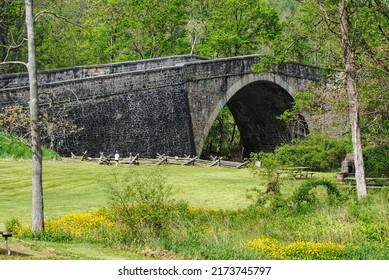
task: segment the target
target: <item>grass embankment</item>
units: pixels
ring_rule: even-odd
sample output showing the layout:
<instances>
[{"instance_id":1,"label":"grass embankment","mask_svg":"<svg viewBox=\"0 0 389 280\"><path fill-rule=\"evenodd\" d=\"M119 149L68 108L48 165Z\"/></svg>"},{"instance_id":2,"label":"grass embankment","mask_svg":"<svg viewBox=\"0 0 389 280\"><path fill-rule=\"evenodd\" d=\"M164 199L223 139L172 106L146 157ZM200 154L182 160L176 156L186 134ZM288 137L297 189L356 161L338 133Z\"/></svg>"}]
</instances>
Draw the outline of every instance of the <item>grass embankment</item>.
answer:
<instances>
[{"instance_id":1,"label":"grass embankment","mask_svg":"<svg viewBox=\"0 0 389 280\"><path fill-rule=\"evenodd\" d=\"M131 181L137 175L131 171L154 171L154 167L146 166L127 167L101 166L95 163L63 160L61 161L44 161L44 179L45 212L47 220L47 234L34 236L24 233L24 239L43 249L34 258L84 259L143 258L154 256L158 258L235 259L389 259L388 189L372 190L367 198L357 202L355 190L341 189L341 197L333 197L327 194L323 186L309 192L302 202L292 196L303 180L285 181L280 196L265 195L262 187L254 196L254 202L246 199L246 191L261 184L246 170L172 166L167 166L162 170L168 185L173 185L172 193L177 202L166 205L160 203L158 208L148 204L130 207L126 220L118 221L111 213L122 215L120 211L94 211L108 206L107 193L101 182L114 182L117 177L116 185ZM31 165L29 161L0 160L0 225L14 217L26 226L30 224L31 189L30 184ZM315 174L315 177L326 177L333 180L334 174ZM24 256L14 256L14 258L27 258ZM54 252L45 256L48 250Z\"/></svg>"},{"instance_id":2,"label":"grass embankment","mask_svg":"<svg viewBox=\"0 0 389 280\"><path fill-rule=\"evenodd\" d=\"M31 159L32 153L31 144L27 141L22 140L19 138L9 134L0 131L0 158L4 158L27 159ZM42 150L43 155L43 159L48 159L53 160L51 159L59 160L60 156L55 151L43 147Z\"/></svg>"}]
</instances>

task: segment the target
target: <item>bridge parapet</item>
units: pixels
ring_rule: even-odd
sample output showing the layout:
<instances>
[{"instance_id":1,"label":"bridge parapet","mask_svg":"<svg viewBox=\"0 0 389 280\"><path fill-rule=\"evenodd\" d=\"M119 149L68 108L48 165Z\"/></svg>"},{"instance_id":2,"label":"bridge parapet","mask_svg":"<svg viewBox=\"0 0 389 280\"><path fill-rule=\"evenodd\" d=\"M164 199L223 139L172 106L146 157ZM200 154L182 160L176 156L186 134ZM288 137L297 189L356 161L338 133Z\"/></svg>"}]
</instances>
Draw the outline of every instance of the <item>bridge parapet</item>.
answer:
<instances>
[{"instance_id":1,"label":"bridge parapet","mask_svg":"<svg viewBox=\"0 0 389 280\"><path fill-rule=\"evenodd\" d=\"M185 65L186 80L190 82L205 79L211 79L231 76L242 75L253 72L251 69L254 64L258 62L260 58L258 55L252 55L248 56L242 56L238 57L217 59L205 61L201 61L189 62Z\"/></svg>"},{"instance_id":2,"label":"bridge parapet","mask_svg":"<svg viewBox=\"0 0 389 280\"><path fill-rule=\"evenodd\" d=\"M186 71L188 81L192 81L204 79L208 79L238 75L242 75L252 73L252 67L261 60L261 55L248 55L246 56L207 60L199 60L186 63L187 70ZM327 79L330 74L338 73L338 71L296 62L289 62L278 65L275 67L270 67L268 73L277 74L286 77L292 77L298 79L310 80L316 82L317 82Z\"/></svg>"},{"instance_id":3,"label":"bridge parapet","mask_svg":"<svg viewBox=\"0 0 389 280\"><path fill-rule=\"evenodd\" d=\"M144 70L156 69L175 66L190 62L208 60L207 58L193 55L183 55L181 56L174 56L162 58L149 59L136 61L132 61L100 65L82 66L57 69L40 71L38 73L38 84L41 85L65 81L112 74L125 73ZM4 89L24 87L29 85L28 73L17 73L13 74L8 74L0 75L0 89Z\"/></svg>"},{"instance_id":4,"label":"bridge parapet","mask_svg":"<svg viewBox=\"0 0 389 280\"><path fill-rule=\"evenodd\" d=\"M300 79L310 80L315 82L319 82L328 79L329 75L339 73L339 71L331 69L319 67L313 65L309 65L296 62L291 62L278 65L277 68L270 71L271 72L288 77L292 77Z\"/></svg>"}]
</instances>

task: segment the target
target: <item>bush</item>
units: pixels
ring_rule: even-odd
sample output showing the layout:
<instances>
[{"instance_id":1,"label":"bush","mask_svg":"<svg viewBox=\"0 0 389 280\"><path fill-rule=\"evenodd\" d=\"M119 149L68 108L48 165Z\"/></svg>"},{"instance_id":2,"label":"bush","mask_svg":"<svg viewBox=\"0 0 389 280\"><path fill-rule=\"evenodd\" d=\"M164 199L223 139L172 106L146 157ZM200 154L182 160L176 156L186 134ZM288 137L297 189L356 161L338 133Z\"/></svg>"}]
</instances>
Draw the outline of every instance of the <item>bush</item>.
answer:
<instances>
[{"instance_id":1,"label":"bush","mask_svg":"<svg viewBox=\"0 0 389 280\"><path fill-rule=\"evenodd\" d=\"M318 187L322 186L326 188L328 196L331 197L340 197L340 194L336 185L333 183L327 180L323 179L311 179L301 184L295 192L292 197L292 200L299 206L304 203L309 203L311 204L316 202L317 198L312 192L312 190Z\"/></svg>"},{"instance_id":2,"label":"bush","mask_svg":"<svg viewBox=\"0 0 389 280\"><path fill-rule=\"evenodd\" d=\"M12 220L7 220L5 223L6 231L9 232L18 232L21 227L21 224L19 220L15 218L10 219Z\"/></svg>"},{"instance_id":3,"label":"bush","mask_svg":"<svg viewBox=\"0 0 389 280\"><path fill-rule=\"evenodd\" d=\"M388 155L389 148L389 144L380 145L375 147L367 148L364 151L365 165L366 173L367 177L389 177L389 153Z\"/></svg>"},{"instance_id":4,"label":"bush","mask_svg":"<svg viewBox=\"0 0 389 280\"><path fill-rule=\"evenodd\" d=\"M286 144L277 148L275 151L282 164L290 166L306 166L316 171L330 171L339 169L344 158L347 152L351 150L351 147L349 141L337 138L332 138L322 133L317 133L313 132L304 139L298 142L290 144Z\"/></svg>"},{"instance_id":5,"label":"bush","mask_svg":"<svg viewBox=\"0 0 389 280\"><path fill-rule=\"evenodd\" d=\"M141 174L132 169L132 172L125 174L113 174L112 180L104 182L104 184L108 192L115 218L118 223L123 225L123 230L132 236L132 239L137 239L143 242L152 237L159 237L163 235L165 231L169 226L169 221L174 212L174 206L172 206L171 187L167 183L162 171L161 167L149 169L148 171Z\"/></svg>"},{"instance_id":6,"label":"bush","mask_svg":"<svg viewBox=\"0 0 389 280\"><path fill-rule=\"evenodd\" d=\"M262 207L262 210L268 210L270 213L277 212L282 209L290 210L290 204L289 200L279 193L273 194L275 193L264 192L261 190L257 188L252 188L254 189L247 190L247 198L253 201L253 202L250 206L251 209L258 210Z\"/></svg>"},{"instance_id":7,"label":"bush","mask_svg":"<svg viewBox=\"0 0 389 280\"><path fill-rule=\"evenodd\" d=\"M257 177L267 179L267 192L277 194L280 190L280 186L281 182L278 175L278 171L281 166L280 161L276 154L272 153L267 153L262 151L258 153L251 153L250 158L251 163L249 167L252 174ZM256 162L260 162L259 166L257 166Z\"/></svg>"}]
</instances>

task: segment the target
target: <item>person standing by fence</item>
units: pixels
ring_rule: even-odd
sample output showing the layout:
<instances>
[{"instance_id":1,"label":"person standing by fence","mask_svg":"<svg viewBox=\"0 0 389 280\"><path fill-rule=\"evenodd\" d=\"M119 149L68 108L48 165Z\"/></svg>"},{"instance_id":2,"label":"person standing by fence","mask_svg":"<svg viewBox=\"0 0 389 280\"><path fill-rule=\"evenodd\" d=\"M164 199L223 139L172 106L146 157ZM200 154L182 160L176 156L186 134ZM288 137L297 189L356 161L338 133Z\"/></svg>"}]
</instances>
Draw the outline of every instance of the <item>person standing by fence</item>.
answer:
<instances>
[{"instance_id":1,"label":"person standing by fence","mask_svg":"<svg viewBox=\"0 0 389 280\"><path fill-rule=\"evenodd\" d=\"M116 163L116 166L118 166L119 162L119 149L115 149L114 155L114 159Z\"/></svg>"}]
</instances>

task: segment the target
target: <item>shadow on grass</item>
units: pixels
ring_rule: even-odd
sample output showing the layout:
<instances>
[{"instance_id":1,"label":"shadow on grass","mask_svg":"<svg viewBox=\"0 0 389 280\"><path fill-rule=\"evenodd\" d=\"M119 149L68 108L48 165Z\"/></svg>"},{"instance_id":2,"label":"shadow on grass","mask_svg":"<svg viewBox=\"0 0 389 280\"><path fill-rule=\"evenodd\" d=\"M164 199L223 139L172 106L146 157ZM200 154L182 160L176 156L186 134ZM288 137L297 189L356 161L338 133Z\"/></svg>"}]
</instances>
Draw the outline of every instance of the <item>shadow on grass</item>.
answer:
<instances>
[{"instance_id":1,"label":"shadow on grass","mask_svg":"<svg viewBox=\"0 0 389 280\"><path fill-rule=\"evenodd\" d=\"M29 257L33 256L33 255L20 252L16 251L13 251L11 247L11 255L9 257L15 256L20 257ZM5 257L9 256L8 255L8 250L1 248L0 249L0 256Z\"/></svg>"}]
</instances>

